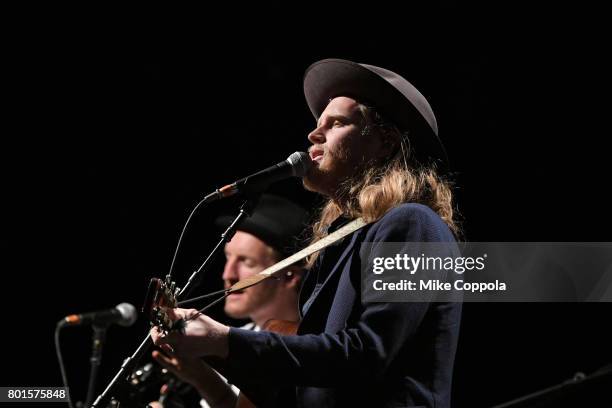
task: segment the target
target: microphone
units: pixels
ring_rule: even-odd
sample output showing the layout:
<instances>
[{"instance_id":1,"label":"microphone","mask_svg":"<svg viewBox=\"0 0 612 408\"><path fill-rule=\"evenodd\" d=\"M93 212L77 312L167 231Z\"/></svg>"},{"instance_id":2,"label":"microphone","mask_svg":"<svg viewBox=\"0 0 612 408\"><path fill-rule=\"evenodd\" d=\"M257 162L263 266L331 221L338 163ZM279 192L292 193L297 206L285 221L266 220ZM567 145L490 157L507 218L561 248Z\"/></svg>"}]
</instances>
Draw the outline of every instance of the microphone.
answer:
<instances>
[{"instance_id":1,"label":"microphone","mask_svg":"<svg viewBox=\"0 0 612 408\"><path fill-rule=\"evenodd\" d=\"M255 193L264 191L273 183L291 177L303 177L313 165L308 154L303 152L295 152L285 160L277 164L251 175L241 179L231 184L226 185L205 197L205 201L210 201L231 196L240 192L245 193Z\"/></svg>"},{"instance_id":2,"label":"microphone","mask_svg":"<svg viewBox=\"0 0 612 408\"><path fill-rule=\"evenodd\" d=\"M120 303L115 308L111 309L87 313L81 314L75 314L67 316L58 322L58 326L88 325L90 324L100 326L116 323L121 326L128 327L135 323L137 319L137 313L136 309L132 304L126 303Z\"/></svg>"}]
</instances>

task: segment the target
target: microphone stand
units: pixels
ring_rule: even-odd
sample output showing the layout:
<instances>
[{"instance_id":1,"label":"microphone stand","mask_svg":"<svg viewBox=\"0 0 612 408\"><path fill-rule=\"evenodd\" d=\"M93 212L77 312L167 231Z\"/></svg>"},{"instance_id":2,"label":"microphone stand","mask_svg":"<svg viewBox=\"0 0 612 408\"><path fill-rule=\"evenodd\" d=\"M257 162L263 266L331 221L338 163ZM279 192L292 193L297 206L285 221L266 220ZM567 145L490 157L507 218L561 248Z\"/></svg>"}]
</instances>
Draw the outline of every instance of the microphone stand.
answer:
<instances>
[{"instance_id":1,"label":"microphone stand","mask_svg":"<svg viewBox=\"0 0 612 408\"><path fill-rule=\"evenodd\" d=\"M120 380L126 380L132 372L139 361L142 357L153 345L150 334L149 333L134 353L129 357L125 359L120 369L108 385L91 406L93 408L105 408L113 397L122 383ZM218 254L223 247L223 244L231 240L241 220L251 215L252 211L259 199L259 195L248 196L240 208L240 212L224 233L221 234L221 238L209 255L201 265L190 277L178 296L190 293L192 284L196 276L206 268L213 257Z\"/></svg>"},{"instance_id":2,"label":"microphone stand","mask_svg":"<svg viewBox=\"0 0 612 408\"><path fill-rule=\"evenodd\" d=\"M102 355L102 352L106 336L106 332L108 327L107 325L93 325L92 346L92 352L90 360L90 364L91 364L89 381L85 407L89 407L93 400L95 391L98 373Z\"/></svg>"},{"instance_id":3,"label":"microphone stand","mask_svg":"<svg viewBox=\"0 0 612 408\"><path fill-rule=\"evenodd\" d=\"M587 393L592 394L594 388L601 387L599 392L603 393L604 387L608 387L607 383L603 382L612 380L612 365L608 365L587 376L581 372L576 373L573 378L566 380L561 383L510 401L497 405L491 408L542 408L556 406L570 406L565 403L571 403L573 407L572 391L577 394L580 387L582 391L582 396ZM609 393L605 393L609 398ZM587 388L590 384L591 388Z\"/></svg>"},{"instance_id":4,"label":"microphone stand","mask_svg":"<svg viewBox=\"0 0 612 408\"><path fill-rule=\"evenodd\" d=\"M221 234L221 238L209 255L202 264L189 278L186 284L178 295L178 297L187 296L193 288L191 285L194 281L194 280L208 264L210 260L214 258L222 249L224 244L230 241L234 234L239 223L245 218L250 216L254 207L256 206L260 198L260 194L255 194L251 195L249 194L247 199L241 205L239 214L235 218L226 230Z\"/></svg>"}]
</instances>

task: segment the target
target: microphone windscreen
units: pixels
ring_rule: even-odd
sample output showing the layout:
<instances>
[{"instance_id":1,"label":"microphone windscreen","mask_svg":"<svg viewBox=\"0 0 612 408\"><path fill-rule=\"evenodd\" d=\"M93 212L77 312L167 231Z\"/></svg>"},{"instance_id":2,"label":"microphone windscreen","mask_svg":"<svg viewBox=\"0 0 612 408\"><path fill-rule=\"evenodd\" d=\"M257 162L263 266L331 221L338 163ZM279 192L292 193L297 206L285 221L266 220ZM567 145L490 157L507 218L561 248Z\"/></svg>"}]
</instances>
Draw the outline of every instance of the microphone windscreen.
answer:
<instances>
[{"instance_id":1,"label":"microphone windscreen","mask_svg":"<svg viewBox=\"0 0 612 408\"><path fill-rule=\"evenodd\" d=\"M136 309L132 304L126 303L121 303L116 306L116 308L121 315L122 319L117 323L122 326L128 327L134 324L137 319L137 313Z\"/></svg>"},{"instance_id":2,"label":"microphone windscreen","mask_svg":"<svg viewBox=\"0 0 612 408\"><path fill-rule=\"evenodd\" d=\"M297 177L301 177L305 175L312 166L313 165L308 154L304 152L295 152L289 156L287 160L291 165L292 169L293 176Z\"/></svg>"}]
</instances>

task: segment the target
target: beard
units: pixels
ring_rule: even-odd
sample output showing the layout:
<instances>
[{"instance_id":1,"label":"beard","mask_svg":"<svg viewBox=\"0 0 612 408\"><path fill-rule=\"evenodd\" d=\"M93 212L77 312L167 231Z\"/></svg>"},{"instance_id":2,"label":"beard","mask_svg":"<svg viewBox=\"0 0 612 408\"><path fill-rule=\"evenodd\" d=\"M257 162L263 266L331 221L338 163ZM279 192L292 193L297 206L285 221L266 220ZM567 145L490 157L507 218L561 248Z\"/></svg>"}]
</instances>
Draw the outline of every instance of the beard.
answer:
<instances>
[{"instance_id":1,"label":"beard","mask_svg":"<svg viewBox=\"0 0 612 408\"><path fill-rule=\"evenodd\" d=\"M316 192L329 197L335 195L342 183L351 177L353 172L356 170L354 165L348 159L348 154L342 150L337 151L326 151L322 160L311 168L302 180L304 188L309 191Z\"/></svg>"},{"instance_id":2,"label":"beard","mask_svg":"<svg viewBox=\"0 0 612 408\"><path fill-rule=\"evenodd\" d=\"M322 170L316 166L313 166L305 176L303 177L302 182L305 189L309 191L319 193L325 195L329 195L328 191L330 187L329 176L329 172Z\"/></svg>"}]
</instances>

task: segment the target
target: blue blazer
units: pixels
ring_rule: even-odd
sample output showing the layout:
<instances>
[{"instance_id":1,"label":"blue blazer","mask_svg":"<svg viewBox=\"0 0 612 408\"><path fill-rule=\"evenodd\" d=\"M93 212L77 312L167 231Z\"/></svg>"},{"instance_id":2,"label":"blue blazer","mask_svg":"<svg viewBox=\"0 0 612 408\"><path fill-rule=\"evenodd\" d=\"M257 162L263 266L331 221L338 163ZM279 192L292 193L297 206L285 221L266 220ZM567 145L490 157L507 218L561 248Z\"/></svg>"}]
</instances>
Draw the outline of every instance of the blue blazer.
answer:
<instances>
[{"instance_id":1,"label":"blue blazer","mask_svg":"<svg viewBox=\"0 0 612 408\"><path fill-rule=\"evenodd\" d=\"M382 219L346 237L336 246L325 249L320 255L318 264L308 274L301 295L302 320L297 336L286 336L268 332L255 332L232 328L229 335L229 353L225 369L227 375L257 406L300 407L449 407L453 364L459 331L461 303L362 303L361 298L361 267L379 252L375 244L367 254L361 247L362 242L449 242L448 257L458 254L452 233L438 215L426 206L410 203L392 209Z\"/></svg>"}]
</instances>

